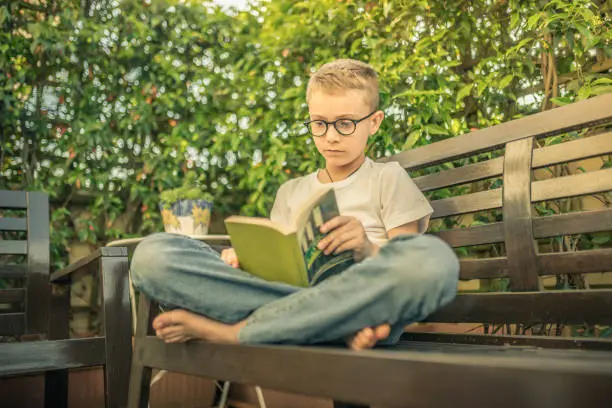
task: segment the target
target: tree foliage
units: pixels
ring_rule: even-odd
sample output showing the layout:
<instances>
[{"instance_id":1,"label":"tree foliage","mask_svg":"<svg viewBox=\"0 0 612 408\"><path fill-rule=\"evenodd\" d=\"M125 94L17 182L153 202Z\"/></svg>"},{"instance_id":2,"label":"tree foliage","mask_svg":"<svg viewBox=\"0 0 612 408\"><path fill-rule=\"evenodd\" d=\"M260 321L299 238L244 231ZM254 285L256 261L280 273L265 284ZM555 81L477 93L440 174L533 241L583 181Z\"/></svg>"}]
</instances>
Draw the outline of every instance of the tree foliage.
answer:
<instances>
[{"instance_id":1,"label":"tree foliage","mask_svg":"<svg viewBox=\"0 0 612 408\"><path fill-rule=\"evenodd\" d=\"M368 148L369 156L376 157L450 137L611 90L612 33L609 2L582 0L445 0L381 0L254 1L247 10L224 9L208 3L170 0L136 1L21 0L0 2L0 175L0 188L43 190L52 196L53 258L57 265L65 261L65 248L75 240L99 244L115 238L161 230L158 208L160 192L181 185L186 171L197 170L198 180L215 198L215 217L219 219L231 213L266 215L279 185L289 178L314 170L321 162L301 123L306 119L305 88L311 70L333 58L348 57L369 61L381 76L381 107L388 114L383 126Z\"/></svg>"}]
</instances>

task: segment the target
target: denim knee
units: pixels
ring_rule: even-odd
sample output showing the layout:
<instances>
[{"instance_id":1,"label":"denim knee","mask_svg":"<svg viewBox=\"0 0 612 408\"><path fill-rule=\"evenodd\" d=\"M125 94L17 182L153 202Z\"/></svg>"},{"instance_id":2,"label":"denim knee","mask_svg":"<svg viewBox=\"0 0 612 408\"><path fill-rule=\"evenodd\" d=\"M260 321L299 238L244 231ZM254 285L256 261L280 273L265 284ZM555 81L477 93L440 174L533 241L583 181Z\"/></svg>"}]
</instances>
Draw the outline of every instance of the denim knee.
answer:
<instances>
[{"instance_id":1,"label":"denim knee","mask_svg":"<svg viewBox=\"0 0 612 408\"><path fill-rule=\"evenodd\" d=\"M175 238L175 235L164 233L156 233L147 237L137 245L132 256L130 267L130 272L135 286L140 288L144 282L156 281L164 278L168 269L172 264L168 256L168 251L173 247L172 243Z\"/></svg>"},{"instance_id":2,"label":"denim knee","mask_svg":"<svg viewBox=\"0 0 612 408\"><path fill-rule=\"evenodd\" d=\"M452 248L444 241L434 235L415 235L413 236L400 237L387 245L392 245L393 254L390 258L390 275L398 295L405 293L413 293L415 287L419 287L421 292L439 298L441 304L447 303L455 297L457 289L459 273L459 261Z\"/></svg>"}]
</instances>

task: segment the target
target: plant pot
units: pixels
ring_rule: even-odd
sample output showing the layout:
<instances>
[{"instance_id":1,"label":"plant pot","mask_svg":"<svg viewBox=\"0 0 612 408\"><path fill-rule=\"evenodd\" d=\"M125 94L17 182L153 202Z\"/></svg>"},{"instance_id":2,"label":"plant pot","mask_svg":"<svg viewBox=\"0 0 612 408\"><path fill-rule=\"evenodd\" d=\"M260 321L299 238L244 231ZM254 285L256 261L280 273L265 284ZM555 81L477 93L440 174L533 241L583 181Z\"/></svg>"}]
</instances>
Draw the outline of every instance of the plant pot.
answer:
<instances>
[{"instance_id":1,"label":"plant pot","mask_svg":"<svg viewBox=\"0 0 612 408\"><path fill-rule=\"evenodd\" d=\"M207 235L209 228L213 203L207 200L201 199L195 200L180 200L168 206L161 203L160 208L165 232L189 235Z\"/></svg>"}]
</instances>

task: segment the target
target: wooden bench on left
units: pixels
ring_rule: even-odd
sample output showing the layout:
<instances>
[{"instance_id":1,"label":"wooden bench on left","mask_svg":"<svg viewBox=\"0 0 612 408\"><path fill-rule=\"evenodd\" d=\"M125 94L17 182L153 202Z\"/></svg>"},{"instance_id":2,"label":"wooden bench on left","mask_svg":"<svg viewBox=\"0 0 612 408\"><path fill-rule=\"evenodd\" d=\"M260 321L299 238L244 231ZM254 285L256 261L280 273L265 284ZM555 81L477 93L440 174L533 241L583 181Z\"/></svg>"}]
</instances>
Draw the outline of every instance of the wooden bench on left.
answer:
<instances>
[{"instance_id":1,"label":"wooden bench on left","mask_svg":"<svg viewBox=\"0 0 612 408\"><path fill-rule=\"evenodd\" d=\"M129 263L126 248L102 248L61 270L50 273L49 199L47 195L41 192L7 191L0 190L0 210L8 210L9 216L0 217L0 279L11 283L10 288L0 289L0 336L40 335L44 340L8 342L0 343L0 377L19 376L45 372L45 407L68 407L68 370L83 367L104 366L105 407L126 407L132 349L132 334L129 295L128 276ZM73 339L69 338L70 279L76 271L89 271L99 279L102 298L101 309L102 328L99 337Z\"/></svg>"}]
</instances>

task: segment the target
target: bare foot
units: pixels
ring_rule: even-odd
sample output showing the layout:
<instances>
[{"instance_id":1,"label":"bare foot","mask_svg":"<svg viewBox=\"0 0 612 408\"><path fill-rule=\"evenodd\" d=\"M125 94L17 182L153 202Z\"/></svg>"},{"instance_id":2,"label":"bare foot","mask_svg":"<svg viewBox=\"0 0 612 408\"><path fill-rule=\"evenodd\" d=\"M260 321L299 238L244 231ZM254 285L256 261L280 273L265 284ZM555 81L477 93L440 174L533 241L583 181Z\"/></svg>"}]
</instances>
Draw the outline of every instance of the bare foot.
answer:
<instances>
[{"instance_id":1,"label":"bare foot","mask_svg":"<svg viewBox=\"0 0 612 408\"><path fill-rule=\"evenodd\" d=\"M373 328L367 327L363 329L358 332L353 336L347 340L347 343L350 348L354 350L360 350L369 349L375 346L377 342L385 339L389 336L391 329L389 324L383 324Z\"/></svg>"},{"instance_id":2,"label":"bare foot","mask_svg":"<svg viewBox=\"0 0 612 408\"><path fill-rule=\"evenodd\" d=\"M162 313L154 319L153 324L157 337L163 340L167 343L180 343L196 339L225 342L236 343L239 330L245 325L245 321L232 325L224 324L202 316L180 309Z\"/></svg>"}]
</instances>

